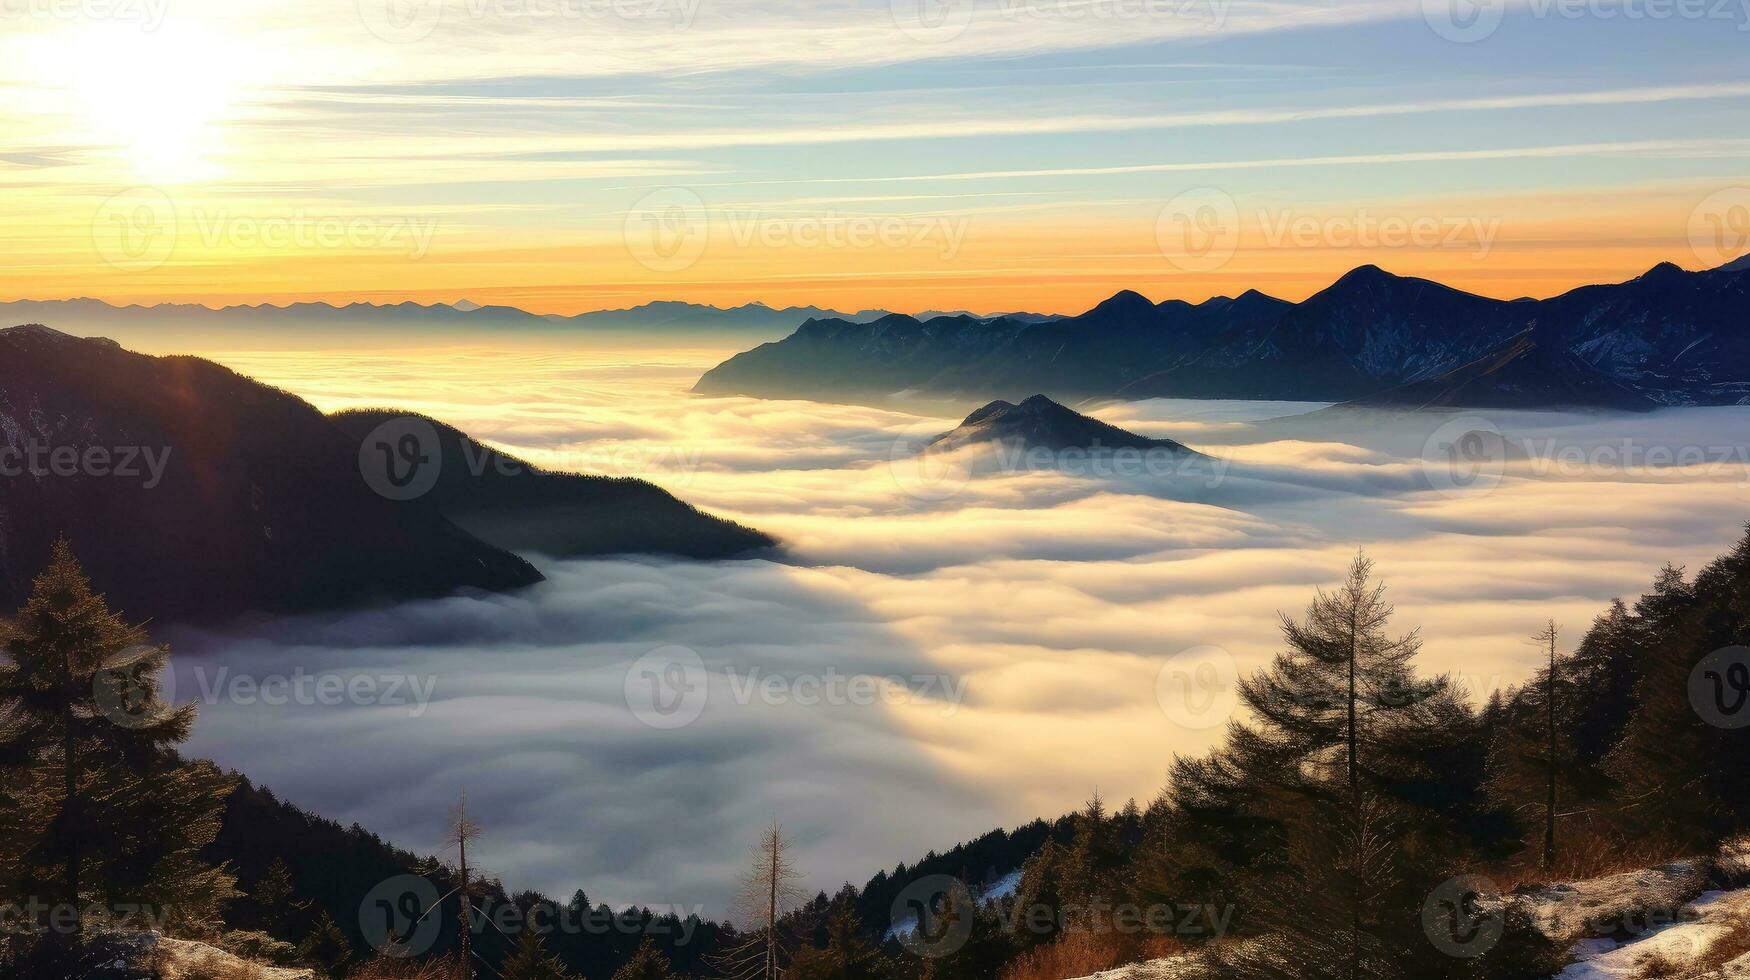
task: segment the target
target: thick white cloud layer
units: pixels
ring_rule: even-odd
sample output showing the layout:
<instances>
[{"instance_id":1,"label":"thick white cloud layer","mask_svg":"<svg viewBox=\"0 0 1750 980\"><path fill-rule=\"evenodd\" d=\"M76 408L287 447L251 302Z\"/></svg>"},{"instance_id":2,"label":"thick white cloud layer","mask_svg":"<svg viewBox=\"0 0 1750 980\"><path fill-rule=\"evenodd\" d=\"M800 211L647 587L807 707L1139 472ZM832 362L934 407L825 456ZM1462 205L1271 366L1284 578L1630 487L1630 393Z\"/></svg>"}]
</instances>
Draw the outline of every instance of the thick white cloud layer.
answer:
<instances>
[{"instance_id":1,"label":"thick white cloud layer","mask_svg":"<svg viewBox=\"0 0 1750 980\"><path fill-rule=\"evenodd\" d=\"M1401 629L1422 628L1425 671L1452 671L1479 696L1525 677L1537 656L1525 637L1551 616L1576 636L1612 596L1636 594L1665 560L1696 566L1733 543L1746 516L1748 409L1675 410L1627 418L1488 413L1464 419L1309 413L1320 406L1157 401L1103 408L1110 422L1190 443L1216 458L1204 472L1096 472L1084 464L1004 472L977 452L921 474L904 463L903 449L955 420L867 408L684 395L711 352L537 352L219 356L237 368L330 407L387 403L427 412L542 463L650 477L700 505L778 534L788 547L782 562L541 561L550 581L516 596L455 597L372 612L280 622L250 634L182 637L178 697L202 697L221 664L235 676L411 677L432 690L430 703L267 704L225 695L204 706L192 750L243 770L290 799L418 850L434 847L446 805L465 790L488 829L479 854L511 886L721 912L748 840L775 815L798 834L809 885L829 889L992 828L1071 809L1097 786L1108 798L1153 795L1173 754L1207 748L1225 715L1192 715L1157 695L1157 678L1176 652L1215 645L1249 671L1278 650L1277 612L1294 614L1364 546L1389 584ZM696 650L710 683L696 722L669 730L648 727L627 703L627 671L654 649ZM1454 436L1497 431L1514 458L1451 470L1441 454ZM893 679L862 703L830 703L850 676ZM743 690L776 675L778 696Z\"/></svg>"}]
</instances>

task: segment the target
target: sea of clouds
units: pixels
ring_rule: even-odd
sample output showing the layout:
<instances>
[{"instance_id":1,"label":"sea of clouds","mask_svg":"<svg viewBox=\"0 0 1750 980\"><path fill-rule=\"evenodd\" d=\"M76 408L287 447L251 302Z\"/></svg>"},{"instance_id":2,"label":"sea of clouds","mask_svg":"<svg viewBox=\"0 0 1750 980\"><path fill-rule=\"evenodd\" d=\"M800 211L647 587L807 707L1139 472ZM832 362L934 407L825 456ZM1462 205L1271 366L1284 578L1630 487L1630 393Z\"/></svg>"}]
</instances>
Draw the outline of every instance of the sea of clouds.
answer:
<instances>
[{"instance_id":1,"label":"sea of clouds","mask_svg":"<svg viewBox=\"0 0 1750 980\"><path fill-rule=\"evenodd\" d=\"M1221 464L1191 473L996 465L983 449L917 464L914 449L955 422L968 406L886 408L691 396L685 390L720 351L501 350L214 355L237 369L305 396L324 409L387 404L431 414L542 465L651 478L692 503L776 534L785 545L778 558L703 563L647 558L565 561L531 555L549 580L520 594L466 596L177 637L177 700L204 700L191 751L237 768L290 800L418 851L437 851L446 808L463 793L486 828L477 859L509 887L721 914L758 830L776 817L795 835L808 886L829 890L992 829L1069 811L1097 789L1110 801L1154 796L1175 753L1200 752L1220 737L1232 698L1200 687L1261 666L1280 648L1278 613L1296 614L1364 548L1389 586L1400 630L1421 629L1424 671L1451 671L1477 698L1527 677L1537 656L1527 637L1551 617L1576 637L1613 596L1638 594L1665 561L1697 567L1741 535L1750 476L1742 449L1750 408L1678 409L1637 416L1477 413L1401 417L1296 404L1155 401L1091 407L1113 424L1190 444ZM220 666L236 677L370 679L363 696L250 698L211 680ZM656 716L638 687L651 664L705 681L697 700ZM1490 457L1453 463L1448 450L1481 433ZM1163 679L1189 663L1185 689Z\"/></svg>"}]
</instances>

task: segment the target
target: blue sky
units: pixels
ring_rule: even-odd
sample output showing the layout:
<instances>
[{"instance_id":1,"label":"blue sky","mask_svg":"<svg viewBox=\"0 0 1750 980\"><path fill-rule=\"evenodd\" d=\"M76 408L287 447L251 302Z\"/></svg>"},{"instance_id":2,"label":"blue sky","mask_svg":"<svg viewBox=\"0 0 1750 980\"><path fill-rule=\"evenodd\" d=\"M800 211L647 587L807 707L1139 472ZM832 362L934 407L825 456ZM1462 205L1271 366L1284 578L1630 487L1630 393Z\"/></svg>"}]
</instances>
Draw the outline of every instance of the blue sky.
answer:
<instances>
[{"instance_id":1,"label":"blue sky","mask_svg":"<svg viewBox=\"0 0 1750 980\"><path fill-rule=\"evenodd\" d=\"M1252 0L932 0L923 21L916 0L781 4L764 0L335 0L298 6L182 0L13 0L3 41L7 144L0 156L8 251L22 257L0 283L8 297L85 294L132 300L472 299L567 311L667 298L856 306L1078 309L1120 287L1193 298L1252 287L1299 297L1364 261L1498 295L1545 294L1583 282L1626 277L1666 258L1694 268L1733 251L1750 182L1750 0L1256 2ZM1223 261L1184 261L1173 206L1187 195L1226 232ZM1424 234L1394 237L1374 227L1384 216L1423 226ZM136 228L160 231L147 248L109 237ZM646 227L671 237L650 252Z\"/></svg>"}]
</instances>

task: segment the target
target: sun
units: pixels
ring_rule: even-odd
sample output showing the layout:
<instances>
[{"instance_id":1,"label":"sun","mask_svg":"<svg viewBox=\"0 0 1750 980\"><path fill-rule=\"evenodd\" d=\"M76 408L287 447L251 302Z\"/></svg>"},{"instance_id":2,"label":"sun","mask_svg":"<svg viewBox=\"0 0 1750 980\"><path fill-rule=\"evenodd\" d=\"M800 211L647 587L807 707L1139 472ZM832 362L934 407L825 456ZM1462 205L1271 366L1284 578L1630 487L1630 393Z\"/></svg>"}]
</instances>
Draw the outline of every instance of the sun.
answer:
<instances>
[{"instance_id":1,"label":"sun","mask_svg":"<svg viewBox=\"0 0 1750 980\"><path fill-rule=\"evenodd\" d=\"M237 100L240 80L234 68L234 48L198 25L167 24L155 31L143 31L130 25L95 24L66 40L65 65L58 72L74 104L72 108L87 142L113 148L133 180L154 184L181 183L209 179L220 174L224 119Z\"/></svg>"}]
</instances>

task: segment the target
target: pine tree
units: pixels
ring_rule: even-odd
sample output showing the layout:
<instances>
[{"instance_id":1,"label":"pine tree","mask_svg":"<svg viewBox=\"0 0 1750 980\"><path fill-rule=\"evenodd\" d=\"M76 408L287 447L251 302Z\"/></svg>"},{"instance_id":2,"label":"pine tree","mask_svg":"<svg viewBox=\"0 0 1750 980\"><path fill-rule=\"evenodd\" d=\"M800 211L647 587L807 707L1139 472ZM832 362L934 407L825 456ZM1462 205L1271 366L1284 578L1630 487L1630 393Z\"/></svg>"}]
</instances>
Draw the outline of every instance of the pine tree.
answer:
<instances>
[{"instance_id":1,"label":"pine tree","mask_svg":"<svg viewBox=\"0 0 1750 980\"><path fill-rule=\"evenodd\" d=\"M79 911L88 908L147 907L164 911L172 924L196 930L216 922L220 904L235 896L235 880L225 869L208 866L200 852L217 837L225 799L235 784L207 763L181 763L172 750L190 735L195 706L173 708L164 703L157 681L168 660L168 649L151 645L144 630L123 621L91 587L65 539L55 543L48 568L34 580L32 593L14 621L3 627L5 656L0 658L0 762L11 770L5 782L34 826L32 832L0 842L1 862L31 894L53 895L71 911L75 935L84 927Z\"/></svg>"},{"instance_id":2,"label":"pine tree","mask_svg":"<svg viewBox=\"0 0 1750 980\"><path fill-rule=\"evenodd\" d=\"M573 980L560 959L549 954L539 933L533 929L524 929L519 936L512 956L500 966L498 976L503 980Z\"/></svg>"},{"instance_id":3,"label":"pine tree","mask_svg":"<svg viewBox=\"0 0 1750 980\"><path fill-rule=\"evenodd\" d=\"M1731 552L1708 565L1689 585L1678 570L1668 568L1635 607L1645 641L1647 667L1636 692L1636 706L1620 742L1606 758L1605 767L1618 781L1623 817L1637 826L1667 835L1671 849L1707 847L1724 835L1750 826L1750 780L1744 779L1743 760L1750 757L1750 728L1739 723L1750 706L1750 680L1739 666L1724 666L1710 678L1702 660L1729 647L1750 645L1750 538L1748 534ZM1699 704L1692 695L1690 682L1700 668L1704 683Z\"/></svg>"},{"instance_id":4,"label":"pine tree","mask_svg":"<svg viewBox=\"0 0 1750 980\"><path fill-rule=\"evenodd\" d=\"M825 922L826 942L823 948L808 948L798 952L785 974L790 980L898 980L892 963L864 937L861 923L848 905L841 903Z\"/></svg>"},{"instance_id":5,"label":"pine tree","mask_svg":"<svg viewBox=\"0 0 1750 980\"><path fill-rule=\"evenodd\" d=\"M1007 915L1015 941L1024 949L1048 943L1058 937L1065 901L1063 887L1065 868L1069 860L1069 852L1055 840L1048 840L1041 848L1023 861L1020 880Z\"/></svg>"},{"instance_id":6,"label":"pine tree","mask_svg":"<svg viewBox=\"0 0 1750 980\"><path fill-rule=\"evenodd\" d=\"M1126 856L1118 838L1118 822L1106 813L1104 802L1097 790L1076 819L1076 832L1065 861L1062 884L1064 899L1069 906L1079 910L1080 918L1069 925L1086 928L1093 924L1086 919L1090 909L1097 906L1105 907L1124 900L1128 897L1121 883Z\"/></svg>"},{"instance_id":7,"label":"pine tree","mask_svg":"<svg viewBox=\"0 0 1750 980\"><path fill-rule=\"evenodd\" d=\"M615 971L611 980L679 980L671 967L669 959L661 950L657 949L650 937L646 936L638 949L628 961Z\"/></svg>"},{"instance_id":8,"label":"pine tree","mask_svg":"<svg viewBox=\"0 0 1750 980\"><path fill-rule=\"evenodd\" d=\"M993 907L971 900L971 907L966 907L966 899L950 891L944 896L942 907L935 918L942 929L952 928L951 924L963 918L970 921L971 928L958 948L942 950L940 955L932 955L922 960L921 980L987 980L998 975L1002 967L1012 959L1016 950L1011 938Z\"/></svg>"},{"instance_id":9,"label":"pine tree","mask_svg":"<svg viewBox=\"0 0 1750 980\"><path fill-rule=\"evenodd\" d=\"M354 959L354 952L345 935L325 909L319 915L310 932L298 947L297 954L299 961L318 971L320 975L335 978L343 977L347 966Z\"/></svg>"},{"instance_id":10,"label":"pine tree","mask_svg":"<svg viewBox=\"0 0 1750 980\"><path fill-rule=\"evenodd\" d=\"M1570 690L1570 729L1575 764L1595 773L1601 760L1620 740L1635 705L1635 692L1645 672L1645 652L1649 638L1642 622L1619 598L1593 623L1563 666Z\"/></svg>"},{"instance_id":11,"label":"pine tree","mask_svg":"<svg viewBox=\"0 0 1750 980\"><path fill-rule=\"evenodd\" d=\"M1579 807L1579 801L1594 791L1588 787L1584 767L1577 764L1573 738L1576 705L1581 699L1575 687L1571 656L1561 656L1556 649L1560 633L1553 621L1531 639L1545 658L1545 664L1525 687L1513 690L1493 705L1486 788L1490 798L1516 822L1521 841L1539 840L1538 863L1546 875L1553 872L1557 855L1558 825L1565 825L1562 804Z\"/></svg>"},{"instance_id":12,"label":"pine tree","mask_svg":"<svg viewBox=\"0 0 1750 980\"><path fill-rule=\"evenodd\" d=\"M1441 848L1457 837L1436 812L1415 807L1416 792L1436 780L1426 759L1471 725L1471 715L1445 678L1417 679L1410 664L1420 645L1415 633L1393 638L1386 631L1392 612L1365 556L1358 556L1339 590L1316 595L1303 620L1282 619L1287 648L1268 669L1240 682L1240 697L1254 721L1231 724L1227 743L1207 759L1175 762L1174 802L1178 821L1214 861L1209 869L1183 869L1182 877L1227 894L1246 917L1248 931L1275 937L1269 942L1239 946L1223 963L1228 976L1331 978L1396 977L1425 955L1416 975L1437 976L1454 965L1427 945L1415 923L1421 902L1445 869ZM1232 823L1211 832L1210 819Z\"/></svg>"},{"instance_id":13,"label":"pine tree","mask_svg":"<svg viewBox=\"0 0 1750 980\"><path fill-rule=\"evenodd\" d=\"M283 934L290 926L298 910L295 899L295 890L289 869L282 859L276 857L256 883L249 896L252 912L265 931L275 934Z\"/></svg>"}]
</instances>

